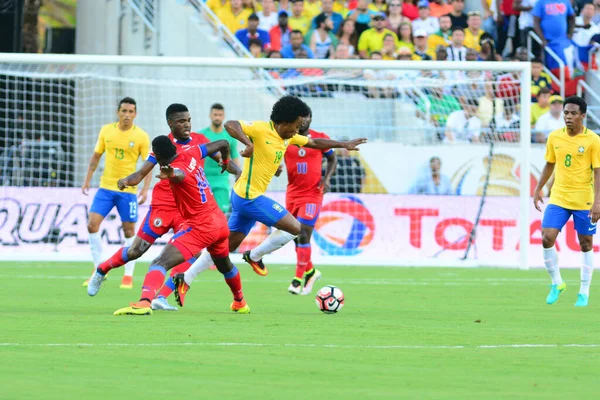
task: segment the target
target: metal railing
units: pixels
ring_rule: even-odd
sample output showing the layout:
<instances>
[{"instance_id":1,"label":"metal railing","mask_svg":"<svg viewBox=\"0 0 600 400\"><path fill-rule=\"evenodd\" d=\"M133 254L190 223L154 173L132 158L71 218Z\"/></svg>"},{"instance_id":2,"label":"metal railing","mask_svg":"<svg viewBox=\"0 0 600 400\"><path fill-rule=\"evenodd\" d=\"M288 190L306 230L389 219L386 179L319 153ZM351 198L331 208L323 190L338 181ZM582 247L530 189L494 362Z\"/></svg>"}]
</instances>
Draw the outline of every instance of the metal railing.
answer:
<instances>
[{"instance_id":1,"label":"metal railing","mask_svg":"<svg viewBox=\"0 0 600 400\"><path fill-rule=\"evenodd\" d=\"M560 94L564 99L565 93L565 64L562 60L553 50L548 47L544 47L541 38L534 32L530 30L527 40L527 49L529 58L532 58L534 55L532 51L532 40L534 40L541 46L543 50L542 55L546 53L559 64L559 77L556 77L548 68L544 66L544 70L559 87L560 89Z\"/></svg>"},{"instance_id":2,"label":"metal railing","mask_svg":"<svg viewBox=\"0 0 600 400\"><path fill-rule=\"evenodd\" d=\"M157 31L155 20L157 8L157 0L128 0L129 5L136 13L142 20L147 28L153 32Z\"/></svg>"},{"instance_id":3,"label":"metal railing","mask_svg":"<svg viewBox=\"0 0 600 400\"><path fill-rule=\"evenodd\" d=\"M586 119L589 118L598 126L600 126L600 96L583 80L579 80L577 86L577 96L583 97L585 90L586 101L588 105L586 116ZM590 97L592 97L595 105L590 105Z\"/></svg>"}]
</instances>

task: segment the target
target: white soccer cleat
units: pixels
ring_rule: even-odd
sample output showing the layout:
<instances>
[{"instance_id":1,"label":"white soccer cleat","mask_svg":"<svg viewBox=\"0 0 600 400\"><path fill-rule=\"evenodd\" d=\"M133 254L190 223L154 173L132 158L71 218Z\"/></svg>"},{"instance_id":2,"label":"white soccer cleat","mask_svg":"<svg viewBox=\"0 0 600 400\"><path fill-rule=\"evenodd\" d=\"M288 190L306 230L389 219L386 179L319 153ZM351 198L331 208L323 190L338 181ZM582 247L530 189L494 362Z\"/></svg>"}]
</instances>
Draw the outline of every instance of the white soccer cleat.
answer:
<instances>
[{"instance_id":1,"label":"white soccer cleat","mask_svg":"<svg viewBox=\"0 0 600 400\"><path fill-rule=\"evenodd\" d=\"M291 294L295 295L299 295L301 292L301 281L298 280L297 281L295 277L294 279L288 288L288 292ZM295 282L296 284L296 285L294 284Z\"/></svg>"},{"instance_id":2,"label":"white soccer cleat","mask_svg":"<svg viewBox=\"0 0 600 400\"><path fill-rule=\"evenodd\" d=\"M174 306L170 305L165 297L160 297L152 300L151 305L152 310L173 311L178 311L178 308Z\"/></svg>"},{"instance_id":3,"label":"white soccer cleat","mask_svg":"<svg viewBox=\"0 0 600 400\"><path fill-rule=\"evenodd\" d=\"M96 269L88 282L87 289L88 295L90 296L94 296L98 293L105 278L105 276L101 274L100 274Z\"/></svg>"},{"instance_id":4,"label":"white soccer cleat","mask_svg":"<svg viewBox=\"0 0 600 400\"><path fill-rule=\"evenodd\" d=\"M304 295L309 295L312 291L314 285L317 281L321 279L322 275L320 271L315 269L315 271L313 275L309 278L305 278L304 288L302 290L301 294Z\"/></svg>"}]
</instances>

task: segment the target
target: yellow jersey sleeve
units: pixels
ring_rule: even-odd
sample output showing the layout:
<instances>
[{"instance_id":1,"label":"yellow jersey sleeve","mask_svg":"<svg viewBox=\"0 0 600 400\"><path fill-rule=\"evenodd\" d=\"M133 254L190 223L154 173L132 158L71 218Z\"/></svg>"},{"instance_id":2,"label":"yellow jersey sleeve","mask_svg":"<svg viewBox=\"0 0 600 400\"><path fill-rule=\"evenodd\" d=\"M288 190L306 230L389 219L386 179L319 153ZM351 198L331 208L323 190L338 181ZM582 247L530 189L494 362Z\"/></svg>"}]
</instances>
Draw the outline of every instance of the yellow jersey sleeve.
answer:
<instances>
[{"instance_id":1,"label":"yellow jersey sleeve","mask_svg":"<svg viewBox=\"0 0 600 400\"><path fill-rule=\"evenodd\" d=\"M243 133L247 136L252 139L256 138L260 133L260 129L257 129L257 125L254 121L249 122L243 121L240 120L239 122L242 128Z\"/></svg>"},{"instance_id":2,"label":"yellow jersey sleeve","mask_svg":"<svg viewBox=\"0 0 600 400\"><path fill-rule=\"evenodd\" d=\"M94 152L99 154L103 154L105 151L105 132L106 130L104 126L100 131L98 137L95 147Z\"/></svg>"},{"instance_id":3,"label":"yellow jersey sleeve","mask_svg":"<svg viewBox=\"0 0 600 400\"><path fill-rule=\"evenodd\" d=\"M548 163L552 163L555 164L556 162L556 155L554 151L553 138L554 137L552 134L548 137L546 145L545 159Z\"/></svg>"},{"instance_id":4,"label":"yellow jersey sleeve","mask_svg":"<svg viewBox=\"0 0 600 400\"><path fill-rule=\"evenodd\" d=\"M309 137L297 134L290 139L290 145L296 145L302 147L306 145L309 141Z\"/></svg>"}]
</instances>

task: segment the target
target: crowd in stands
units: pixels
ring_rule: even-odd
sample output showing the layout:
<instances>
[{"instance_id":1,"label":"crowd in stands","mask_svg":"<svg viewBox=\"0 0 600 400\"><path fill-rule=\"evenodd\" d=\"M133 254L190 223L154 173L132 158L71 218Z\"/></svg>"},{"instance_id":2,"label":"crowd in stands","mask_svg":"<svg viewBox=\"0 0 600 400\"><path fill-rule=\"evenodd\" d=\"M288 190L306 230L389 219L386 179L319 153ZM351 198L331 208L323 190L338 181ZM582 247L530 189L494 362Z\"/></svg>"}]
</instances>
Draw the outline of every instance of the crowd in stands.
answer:
<instances>
[{"instance_id":1,"label":"crowd in stands","mask_svg":"<svg viewBox=\"0 0 600 400\"><path fill-rule=\"evenodd\" d=\"M543 72L542 58L549 71L555 71L559 64L542 50L551 48L568 67L567 79L577 78L589 66L588 53L591 47L600 42L600 0L508 0L482 0L481 11L465 11L465 0L279 0L208 0L207 4L222 22L255 57L337 59L485 61L529 61L532 55L526 51L528 33L534 31L542 41L540 46L534 41L532 75L532 114L533 142L544 142L548 132L563 123L558 105L563 101L549 75ZM437 140L452 142L488 140L489 130L502 140L518 140L520 103L517 75L456 71L413 71L363 70L359 78L372 81L429 78L442 78L456 83L426 90L425 96L429 102L429 123L437 129ZM385 87L374 85L362 90L365 96L373 98L396 98L408 94L396 85ZM333 71L287 69L273 72L276 77L287 78L328 74ZM316 85L295 88L297 95L321 95L331 92L330 88ZM415 100L421 118L425 116L422 98ZM355 90L349 85L344 85L345 90Z\"/></svg>"}]
</instances>

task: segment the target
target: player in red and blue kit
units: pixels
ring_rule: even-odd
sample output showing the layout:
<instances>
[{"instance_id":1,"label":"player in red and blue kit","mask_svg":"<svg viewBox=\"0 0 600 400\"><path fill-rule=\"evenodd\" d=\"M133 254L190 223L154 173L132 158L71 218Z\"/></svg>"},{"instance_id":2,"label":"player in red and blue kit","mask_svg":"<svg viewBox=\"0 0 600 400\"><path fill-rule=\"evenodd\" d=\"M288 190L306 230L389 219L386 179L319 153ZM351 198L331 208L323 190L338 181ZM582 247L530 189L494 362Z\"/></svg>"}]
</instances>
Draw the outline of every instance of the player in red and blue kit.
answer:
<instances>
[{"instance_id":1,"label":"player in red and blue kit","mask_svg":"<svg viewBox=\"0 0 600 400\"><path fill-rule=\"evenodd\" d=\"M137 259L143 255L156 240L171 230L177 232L184 221L176 205L168 180L161 180L154 186L150 208L142 224L132 245L120 249L107 260L97 266L105 275L112 269L120 267L129 261ZM210 143L204 135L191 132L191 118L188 108L182 104L175 103L170 105L166 111L166 118L171 131L168 136L179 153L195 146ZM140 170L118 181L118 187L122 190L127 187L135 186L149 174L158 162L152 152ZM152 303L152 308L156 310L162 310L177 311L176 307L169 305L165 298L174 291L173 281L169 278ZM193 258L172 269L171 276L184 271L196 260ZM227 169L232 173L240 174L239 168L233 163ZM221 162L221 154L210 155L216 162ZM200 160L200 166L204 166L204 160Z\"/></svg>"},{"instance_id":2,"label":"player in red and blue kit","mask_svg":"<svg viewBox=\"0 0 600 400\"><path fill-rule=\"evenodd\" d=\"M184 219L184 223L156 259L152 262L143 284L140 300L130 306L115 311L115 315L152 315L151 303L165 279L166 271L197 255L206 248L217 268L223 275L232 292L234 300L230 307L232 311L240 313L249 313L250 309L243 296L241 280L239 272L229 259L229 230L226 217L220 210L215 200L200 161L210 154L221 151L223 172L229 162L229 144L225 139L198 146L193 146L178 154L177 149L168 136L159 136L152 141L152 149L155 157L161 168L159 178L169 182L179 212ZM98 268L90 280L88 287L99 288L103 278L102 271ZM184 292L179 292L180 302L183 303Z\"/></svg>"},{"instance_id":3,"label":"player in red and blue kit","mask_svg":"<svg viewBox=\"0 0 600 400\"><path fill-rule=\"evenodd\" d=\"M314 268L311 261L311 246L310 242L313 230L319 214L324 193L328 192L330 179L336 168L337 164L335 153L332 149L321 150L294 146L289 146L285 154L285 162L288 179L288 184L286 192L286 209L301 223L301 230L296 240L297 264L295 276L288 290L291 294L298 294L307 295L311 293L314 283L321 278L321 272ZM326 134L309 129L312 121L312 114L305 118L303 123L299 129L299 134L314 139L330 139ZM327 163L326 171L323 177L321 171L323 156L325 156ZM304 279L304 288L301 287Z\"/></svg>"}]
</instances>

